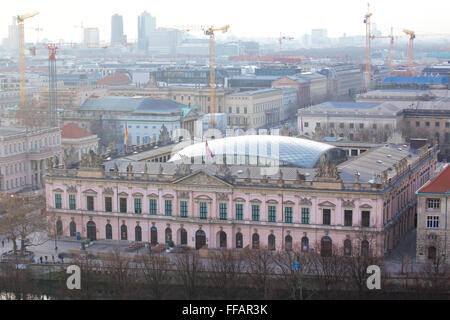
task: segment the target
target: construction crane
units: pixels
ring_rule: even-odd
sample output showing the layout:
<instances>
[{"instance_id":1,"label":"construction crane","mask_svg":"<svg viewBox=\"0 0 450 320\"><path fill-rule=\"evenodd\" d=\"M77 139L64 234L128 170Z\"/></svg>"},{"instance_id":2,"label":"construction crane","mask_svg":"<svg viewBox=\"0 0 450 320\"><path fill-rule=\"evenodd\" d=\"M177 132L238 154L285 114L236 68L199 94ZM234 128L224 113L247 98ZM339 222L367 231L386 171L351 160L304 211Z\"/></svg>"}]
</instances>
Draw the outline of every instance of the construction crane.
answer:
<instances>
[{"instance_id":1,"label":"construction crane","mask_svg":"<svg viewBox=\"0 0 450 320\"><path fill-rule=\"evenodd\" d=\"M371 40L376 39L386 38L390 39L390 55L389 59L390 71L390 75L392 75L394 66L393 64L394 56L394 41L395 37L394 36L393 29L391 26L391 31L390 35L386 36L371 36Z\"/></svg>"},{"instance_id":2,"label":"construction crane","mask_svg":"<svg viewBox=\"0 0 450 320\"><path fill-rule=\"evenodd\" d=\"M59 48L54 44L50 44L46 47L49 51L49 95L50 105L49 103L50 111L50 126L58 126L57 119L57 96L56 67L56 52Z\"/></svg>"},{"instance_id":3,"label":"construction crane","mask_svg":"<svg viewBox=\"0 0 450 320\"><path fill-rule=\"evenodd\" d=\"M370 13L370 4L368 4L368 10L365 16L364 22L366 25L366 70L365 85L366 91L370 91L371 77L371 24L370 20L371 20L372 13Z\"/></svg>"},{"instance_id":4,"label":"construction crane","mask_svg":"<svg viewBox=\"0 0 450 320\"><path fill-rule=\"evenodd\" d=\"M195 26L173 27L167 27L171 29L182 30L189 32L190 31L203 31L205 35L210 37L209 51L210 55L209 63L210 65L210 86L211 94L210 92L211 112L211 125L215 128L216 124L214 115L216 110L216 94L215 71L215 32L222 31L223 33L227 32L230 27L231 26L227 25L219 28L212 26Z\"/></svg>"},{"instance_id":5,"label":"construction crane","mask_svg":"<svg viewBox=\"0 0 450 320\"><path fill-rule=\"evenodd\" d=\"M282 44L284 40L294 40L294 38L293 37L283 36L282 36L280 32L279 42L280 54L280 58L282 55Z\"/></svg>"},{"instance_id":6,"label":"construction crane","mask_svg":"<svg viewBox=\"0 0 450 320\"><path fill-rule=\"evenodd\" d=\"M26 108L26 72L25 52L24 27L24 21L35 16L40 13L35 12L33 13L25 14L17 16L18 27L19 31L19 61L20 83L20 108Z\"/></svg>"},{"instance_id":7,"label":"construction crane","mask_svg":"<svg viewBox=\"0 0 450 320\"><path fill-rule=\"evenodd\" d=\"M407 29L404 29L403 32L409 37L408 52L408 71L411 72L414 58L414 40L416 37L416 36L415 32Z\"/></svg>"}]
</instances>

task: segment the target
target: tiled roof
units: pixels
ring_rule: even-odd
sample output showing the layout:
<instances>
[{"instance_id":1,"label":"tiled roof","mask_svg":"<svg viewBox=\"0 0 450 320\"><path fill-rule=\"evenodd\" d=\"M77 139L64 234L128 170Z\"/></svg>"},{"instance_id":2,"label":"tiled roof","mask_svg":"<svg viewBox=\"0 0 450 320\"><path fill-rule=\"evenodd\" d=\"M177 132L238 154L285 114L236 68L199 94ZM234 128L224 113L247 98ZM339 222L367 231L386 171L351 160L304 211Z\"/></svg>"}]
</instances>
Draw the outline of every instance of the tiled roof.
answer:
<instances>
[{"instance_id":1,"label":"tiled roof","mask_svg":"<svg viewBox=\"0 0 450 320\"><path fill-rule=\"evenodd\" d=\"M420 189L419 189L418 193L437 193L441 194L446 193L450 193L450 166L448 166L440 172L436 177L428 182Z\"/></svg>"},{"instance_id":2,"label":"tiled roof","mask_svg":"<svg viewBox=\"0 0 450 320\"><path fill-rule=\"evenodd\" d=\"M77 125L73 123L71 123L64 125L61 129L61 135L62 139L77 139L86 137L93 136L93 134L81 128Z\"/></svg>"},{"instance_id":3,"label":"tiled roof","mask_svg":"<svg viewBox=\"0 0 450 320\"><path fill-rule=\"evenodd\" d=\"M98 80L98 84L103 85L124 85L131 84L132 82L128 75L124 74L125 73L116 72L116 73L109 75L108 75L103 78Z\"/></svg>"}]
</instances>

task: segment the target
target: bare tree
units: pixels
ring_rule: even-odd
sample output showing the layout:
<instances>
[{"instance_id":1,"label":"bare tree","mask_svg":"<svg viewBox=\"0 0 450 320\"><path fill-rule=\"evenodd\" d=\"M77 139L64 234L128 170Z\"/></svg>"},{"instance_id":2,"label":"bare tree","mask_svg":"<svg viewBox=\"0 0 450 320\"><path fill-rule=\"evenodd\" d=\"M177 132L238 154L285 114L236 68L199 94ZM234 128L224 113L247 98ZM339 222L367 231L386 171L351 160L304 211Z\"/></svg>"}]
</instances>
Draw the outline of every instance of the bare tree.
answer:
<instances>
[{"instance_id":1,"label":"bare tree","mask_svg":"<svg viewBox=\"0 0 450 320\"><path fill-rule=\"evenodd\" d=\"M273 253L267 248L262 248L260 249L247 249L244 253L245 262L247 271L253 288L255 288L258 292L262 294L262 299L267 300L269 296L270 284L270 280L275 270L275 266L273 262Z\"/></svg>"},{"instance_id":2,"label":"bare tree","mask_svg":"<svg viewBox=\"0 0 450 320\"><path fill-rule=\"evenodd\" d=\"M203 263L201 262L200 257L197 251L190 251L185 253L177 255L175 259L175 264L178 271L178 274L183 285L185 295L186 299L193 299L197 298L201 275L200 274L204 269Z\"/></svg>"},{"instance_id":3,"label":"bare tree","mask_svg":"<svg viewBox=\"0 0 450 320\"><path fill-rule=\"evenodd\" d=\"M43 236L43 232L45 231L47 226L45 216L43 213L45 202L44 197L36 197L22 196L14 194L6 194L0 200L0 213L2 216L2 220L0 220L0 234L6 235L13 243L13 252L16 256L19 250L22 256L25 255L26 247L42 245L46 240ZM17 240L20 240L20 248L17 247Z\"/></svg>"},{"instance_id":4,"label":"bare tree","mask_svg":"<svg viewBox=\"0 0 450 320\"><path fill-rule=\"evenodd\" d=\"M236 297L242 275L241 274L243 267L243 262L238 251L224 250L215 251L211 260L210 261L210 269L211 281L214 287L220 289L224 299L231 299Z\"/></svg>"},{"instance_id":5,"label":"bare tree","mask_svg":"<svg viewBox=\"0 0 450 320\"><path fill-rule=\"evenodd\" d=\"M141 262L143 265L143 274L147 284L149 284L154 299L160 300L165 298L165 292L163 289L163 285L167 285L167 283L170 278L170 273L171 263L169 259L161 254L156 253L149 255L143 255L141 258Z\"/></svg>"}]
</instances>

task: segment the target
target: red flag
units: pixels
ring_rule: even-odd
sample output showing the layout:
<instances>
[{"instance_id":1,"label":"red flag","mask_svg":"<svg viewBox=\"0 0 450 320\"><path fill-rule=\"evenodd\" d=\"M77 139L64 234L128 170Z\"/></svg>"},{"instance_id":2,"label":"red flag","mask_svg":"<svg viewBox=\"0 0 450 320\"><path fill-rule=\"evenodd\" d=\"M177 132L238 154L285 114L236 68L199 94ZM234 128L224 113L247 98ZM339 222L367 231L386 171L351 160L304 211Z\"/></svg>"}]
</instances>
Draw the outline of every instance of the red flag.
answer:
<instances>
[{"instance_id":1,"label":"red flag","mask_svg":"<svg viewBox=\"0 0 450 320\"><path fill-rule=\"evenodd\" d=\"M210 149L208 145L208 143L206 140L206 154L212 159L216 158L215 157L211 150Z\"/></svg>"}]
</instances>

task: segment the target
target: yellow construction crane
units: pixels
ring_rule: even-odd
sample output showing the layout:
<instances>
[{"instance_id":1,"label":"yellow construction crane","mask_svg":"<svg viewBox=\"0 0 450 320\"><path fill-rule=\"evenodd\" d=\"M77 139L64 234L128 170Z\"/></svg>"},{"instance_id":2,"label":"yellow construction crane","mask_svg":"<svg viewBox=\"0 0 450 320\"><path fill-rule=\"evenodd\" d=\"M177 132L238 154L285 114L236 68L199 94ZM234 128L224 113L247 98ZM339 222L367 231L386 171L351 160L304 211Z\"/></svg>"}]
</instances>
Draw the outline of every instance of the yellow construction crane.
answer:
<instances>
[{"instance_id":1,"label":"yellow construction crane","mask_svg":"<svg viewBox=\"0 0 450 320\"><path fill-rule=\"evenodd\" d=\"M24 35L24 21L37 15L40 12L36 12L17 16L17 20L19 32L19 61L20 83L20 107L22 108L26 107L26 64L25 60Z\"/></svg>"},{"instance_id":2,"label":"yellow construction crane","mask_svg":"<svg viewBox=\"0 0 450 320\"><path fill-rule=\"evenodd\" d=\"M170 27L165 27L170 29L183 30L188 32L191 31L203 31L205 35L210 36L210 57L209 61L210 67L210 86L211 94L210 92L211 112L211 124L214 128L216 124L214 116L216 109L216 94L215 71L215 32L222 31L223 33L227 32L230 27L231 26L227 25L219 28L212 26L192 26Z\"/></svg>"},{"instance_id":3,"label":"yellow construction crane","mask_svg":"<svg viewBox=\"0 0 450 320\"><path fill-rule=\"evenodd\" d=\"M409 37L408 52L408 71L411 71L414 58L414 40L416 36L415 32L407 29L404 29L403 32Z\"/></svg>"},{"instance_id":4,"label":"yellow construction crane","mask_svg":"<svg viewBox=\"0 0 450 320\"><path fill-rule=\"evenodd\" d=\"M395 37L394 36L393 29L391 26L391 32L389 36L371 36L371 39L390 38L390 56L389 60L390 68L390 73L392 76L394 65L393 67L394 53L394 41Z\"/></svg>"},{"instance_id":5,"label":"yellow construction crane","mask_svg":"<svg viewBox=\"0 0 450 320\"><path fill-rule=\"evenodd\" d=\"M282 36L280 32L280 36L278 40L279 41L280 55L281 58L282 54L282 44L284 40L294 40L294 38L293 37L283 36Z\"/></svg>"},{"instance_id":6,"label":"yellow construction crane","mask_svg":"<svg viewBox=\"0 0 450 320\"><path fill-rule=\"evenodd\" d=\"M368 10L365 16L364 22L366 25L366 70L365 85L366 91L370 91L371 77L371 28L371 24L370 20L371 20L372 13L370 13L370 4L368 4Z\"/></svg>"}]
</instances>

